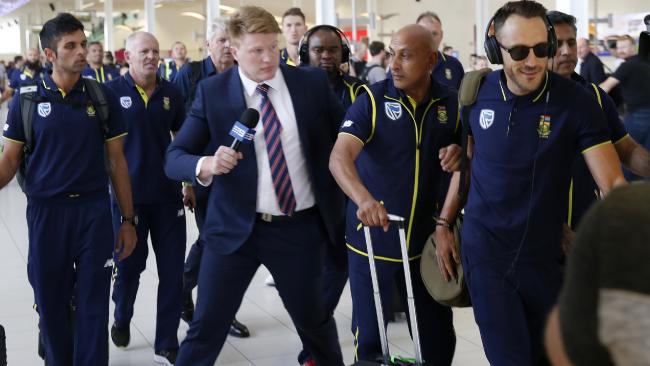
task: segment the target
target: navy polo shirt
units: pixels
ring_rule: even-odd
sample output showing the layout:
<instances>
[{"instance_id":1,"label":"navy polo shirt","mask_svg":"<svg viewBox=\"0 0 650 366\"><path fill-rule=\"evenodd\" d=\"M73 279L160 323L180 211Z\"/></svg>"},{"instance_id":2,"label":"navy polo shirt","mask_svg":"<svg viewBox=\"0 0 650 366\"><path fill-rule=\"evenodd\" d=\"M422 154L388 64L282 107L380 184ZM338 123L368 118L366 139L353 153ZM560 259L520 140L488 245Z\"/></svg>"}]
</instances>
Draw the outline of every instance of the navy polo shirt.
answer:
<instances>
[{"instance_id":1,"label":"navy polo shirt","mask_svg":"<svg viewBox=\"0 0 650 366\"><path fill-rule=\"evenodd\" d=\"M87 78L94 79L101 83L107 83L115 79L119 79L119 71L117 68L106 65L102 65L99 69L93 69L88 63L82 72L82 76Z\"/></svg>"},{"instance_id":2,"label":"navy polo shirt","mask_svg":"<svg viewBox=\"0 0 650 366\"><path fill-rule=\"evenodd\" d=\"M184 103L187 110L191 106L190 95L191 90L190 89L191 85L190 81L191 73L191 62L188 62L179 70L172 82L179 90L182 94ZM201 74L198 79L199 81L209 76L217 74L217 71L210 57L209 56L201 61Z\"/></svg>"},{"instance_id":3,"label":"navy polo shirt","mask_svg":"<svg viewBox=\"0 0 650 366\"><path fill-rule=\"evenodd\" d=\"M15 70L12 74L9 81L9 85L12 89L17 90L23 85L30 84L41 81L47 73L47 69L43 68L42 67L34 72L24 67L19 70Z\"/></svg>"},{"instance_id":4,"label":"navy polo shirt","mask_svg":"<svg viewBox=\"0 0 650 366\"><path fill-rule=\"evenodd\" d=\"M600 198L599 188L596 183L591 174L581 153L576 159L573 170L572 179L569 196L569 206L567 212L567 222L569 226L575 229L592 204ZM603 90L596 85L589 82L577 73L573 73L571 78L595 97L604 113L610 133L610 140L615 144L621 141L629 136L620 118L615 104L609 95Z\"/></svg>"},{"instance_id":5,"label":"navy polo shirt","mask_svg":"<svg viewBox=\"0 0 650 366\"><path fill-rule=\"evenodd\" d=\"M464 260L470 265L496 260L513 260L519 251L518 262L556 260L561 257L560 241L574 157L580 153L609 142L609 132L601 109L593 95L576 83L553 73L548 73L539 89L525 96L516 96L508 90L503 69L487 75L479 91L476 104L471 107L469 125L475 143L471 167L471 183L462 231Z\"/></svg>"},{"instance_id":6,"label":"navy polo shirt","mask_svg":"<svg viewBox=\"0 0 650 366\"><path fill-rule=\"evenodd\" d=\"M452 56L448 56L438 50L438 60L432 72L435 80L439 83L445 85L454 90L459 90L461 81L464 75L464 70L460 61Z\"/></svg>"},{"instance_id":7,"label":"navy polo shirt","mask_svg":"<svg viewBox=\"0 0 650 366\"><path fill-rule=\"evenodd\" d=\"M168 81L173 81L175 77L180 69L177 65L174 60L170 60L172 61L161 63L158 69L158 75L162 78Z\"/></svg>"},{"instance_id":8,"label":"navy polo shirt","mask_svg":"<svg viewBox=\"0 0 650 366\"><path fill-rule=\"evenodd\" d=\"M104 132L96 110L92 105L80 78L71 91L64 96L47 73L44 79L38 83L38 94L47 100L37 104L32 121L33 127L33 152L26 157L26 193L28 197L39 198L48 198L64 194L81 194L107 190L108 178L105 163L105 151L104 142L122 137L126 134L121 108L115 94L107 88L103 87L109 108L108 134ZM4 138L20 143L25 141L19 97L12 99L4 134ZM75 102L75 104L64 103L63 101Z\"/></svg>"},{"instance_id":9,"label":"navy polo shirt","mask_svg":"<svg viewBox=\"0 0 650 366\"><path fill-rule=\"evenodd\" d=\"M291 66L296 66L295 62L291 59L288 52L286 48L284 48L279 51L280 53L280 62L281 64L285 64Z\"/></svg>"},{"instance_id":10,"label":"navy polo shirt","mask_svg":"<svg viewBox=\"0 0 650 366\"><path fill-rule=\"evenodd\" d=\"M415 106L413 100L395 86L390 78L369 86L371 93L363 93L349 109L340 128L340 134L347 134L359 140L363 147L355 162L361 180L375 199L383 203L389 213L405 217L410 258L420 257L426 238L434 231L435 225L434 219L437 190L442 172L438 155L439 149L459 141L459 121L457 93L433 81L428 96ZM392 261L402 261L397 229L392 224L389 233L385 234L381 228L372 228L373 246L377 259ZM366 254L365 236L356 214L358 208L352 200L348 200L346 219L346 240L350 249L361 254Z\"/></svg>"},{"instance_id":11,"label":"navy polo shirt","mask_svg":"<svg viewBox=\"0 0 650 366\"><path fill-rule=\"evenodd\" d=\"M179 131L185 115L185 111L183 101L179 91L169 82L161 78L157 78L157 85L152 95L148 98L145 91L134 83L129 72L122 77L107 84L119 98L120 107L123 111L129 133L125 140L124 150L128 165L133 195L134 204L149 204L178 201L181 196L181 183L170 180L165 174L163 168L166 149L171 142L170 132Z\"/></svg>"},{"instance_id":12,"label":"navy polo shirt","mask_svg":"<svg viewBox=\"0 0 650 366\"><path fill-rule=\"evenodd\" d=\"M345 110L348 110L350 107L356 100L359 94L363 93L364 89L361 87L366 84L357 78L350 76L346 74L341 74L341 75L333 89L334 94L335 94L343 106Z\"/></svg>"}]
</instances>

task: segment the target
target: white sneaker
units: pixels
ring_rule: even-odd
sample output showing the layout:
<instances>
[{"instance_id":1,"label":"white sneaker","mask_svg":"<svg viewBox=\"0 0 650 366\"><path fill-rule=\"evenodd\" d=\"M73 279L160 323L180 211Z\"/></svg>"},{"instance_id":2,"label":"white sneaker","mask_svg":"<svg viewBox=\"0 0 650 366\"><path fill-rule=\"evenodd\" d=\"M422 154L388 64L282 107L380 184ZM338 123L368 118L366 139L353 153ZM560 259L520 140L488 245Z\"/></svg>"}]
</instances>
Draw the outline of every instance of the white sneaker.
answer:
<instances>
[{"instance_id":1,"label":"white sneaker","mask_svg":"<svg viewBox=\"0 0 650 366\"><path fill-rule=\"evenodd\" d=\"M268 286L275 286L275 282L273 277L274 276L270 275L265 279L265 284Z\"/></svg>"}]
</instances>

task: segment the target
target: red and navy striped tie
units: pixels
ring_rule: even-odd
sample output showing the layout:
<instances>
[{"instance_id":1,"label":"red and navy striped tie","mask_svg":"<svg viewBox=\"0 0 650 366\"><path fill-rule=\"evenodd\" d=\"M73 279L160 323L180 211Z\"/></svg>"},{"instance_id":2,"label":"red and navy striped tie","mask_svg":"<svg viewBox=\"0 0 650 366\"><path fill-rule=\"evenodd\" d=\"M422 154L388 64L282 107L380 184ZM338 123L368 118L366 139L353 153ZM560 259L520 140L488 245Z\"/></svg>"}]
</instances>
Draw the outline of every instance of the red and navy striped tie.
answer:
<instances>
[{"instance_id":1,"label":"red and navy striped tie","mask_svg":"<svg viewBox=\"0 0 650 366\"><path fill-rule=\"evenodd\" d=\"M288 169L282 147L281 139L282 127L271 102L267 94L270 87L266 84L259 84L256 89L261 97L260 113L263 124L265 139L269 160L270 168L277 199L281 211L288 216L292 216L296 207L296 201Z\"/></svg>"}]
</instances>

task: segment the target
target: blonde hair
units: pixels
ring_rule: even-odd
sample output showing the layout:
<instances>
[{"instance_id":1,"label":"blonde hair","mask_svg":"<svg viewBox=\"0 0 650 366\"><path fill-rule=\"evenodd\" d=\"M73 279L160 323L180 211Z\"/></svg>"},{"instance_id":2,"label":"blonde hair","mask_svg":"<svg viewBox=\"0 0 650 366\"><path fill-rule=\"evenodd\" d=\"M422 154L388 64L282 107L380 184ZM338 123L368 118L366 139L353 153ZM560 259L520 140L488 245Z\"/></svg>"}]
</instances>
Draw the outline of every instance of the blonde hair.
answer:
<instances>
[{"instance_id":1,"label":"blonde hair","mask_svg":"<svg viewBox=\"0 0 650 366\"><path fill-rule=\"evenodd\" d=\"M239 11L232 15L228 23L228 30L232 40L235 43L246 34L265 33L265 34L274 33L279 34L281 31L277 21L273 15L263 8L255 6L243 6Z\"/></svg>"}]
</instances>

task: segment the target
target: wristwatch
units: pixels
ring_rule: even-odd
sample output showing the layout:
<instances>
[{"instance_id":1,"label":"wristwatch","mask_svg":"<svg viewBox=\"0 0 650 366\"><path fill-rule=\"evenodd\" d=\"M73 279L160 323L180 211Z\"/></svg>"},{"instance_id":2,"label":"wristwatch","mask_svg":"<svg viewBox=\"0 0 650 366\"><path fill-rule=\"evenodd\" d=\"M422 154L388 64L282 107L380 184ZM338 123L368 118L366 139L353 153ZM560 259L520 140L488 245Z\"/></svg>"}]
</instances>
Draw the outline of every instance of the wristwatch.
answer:
<instances>
[{"instance_id":1,"label":"wristwatch","mask_svg":"<svg viewBox=\"0 0 650 366\"><path fill-rule=\"evenodd\" d=\"M123 216L122 214L120 221L122 223L127 223L133 225L134 227L137 226L138 222L138 216L136 215L130 216Z\"/></svg>"}]
</instances>

